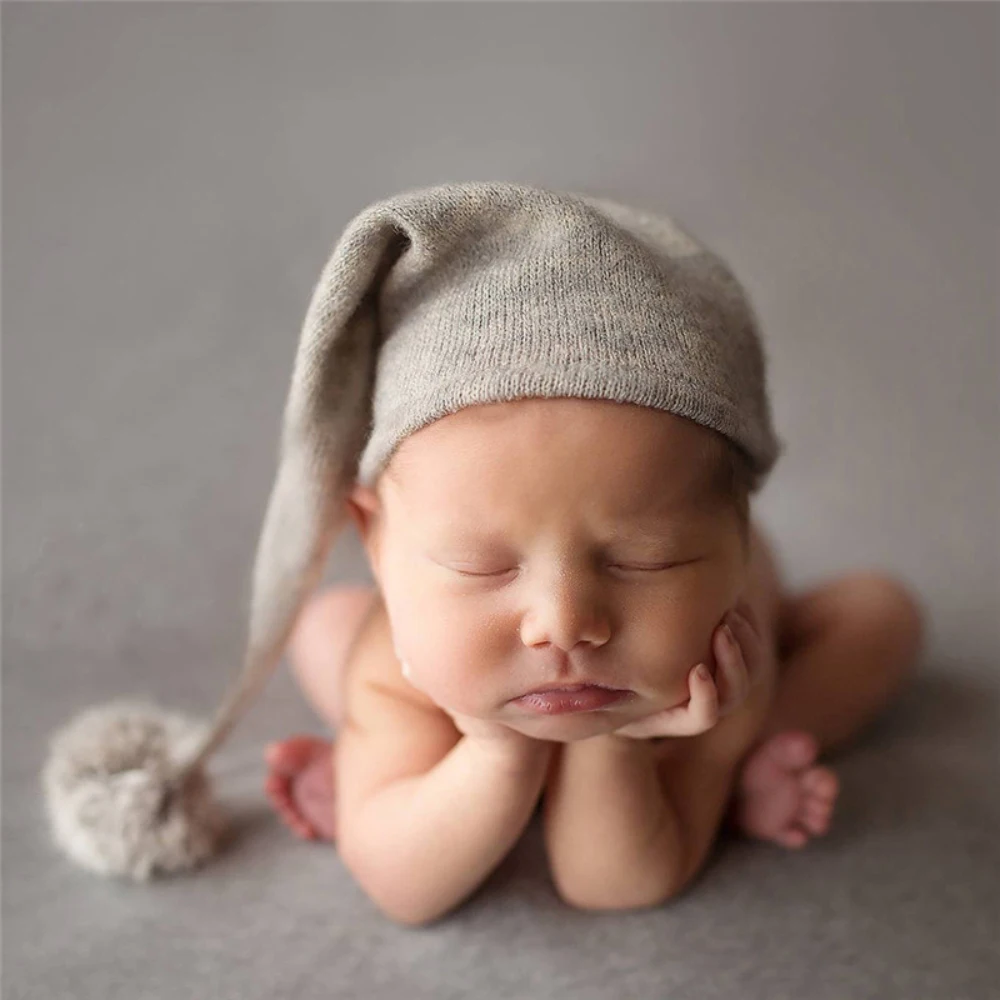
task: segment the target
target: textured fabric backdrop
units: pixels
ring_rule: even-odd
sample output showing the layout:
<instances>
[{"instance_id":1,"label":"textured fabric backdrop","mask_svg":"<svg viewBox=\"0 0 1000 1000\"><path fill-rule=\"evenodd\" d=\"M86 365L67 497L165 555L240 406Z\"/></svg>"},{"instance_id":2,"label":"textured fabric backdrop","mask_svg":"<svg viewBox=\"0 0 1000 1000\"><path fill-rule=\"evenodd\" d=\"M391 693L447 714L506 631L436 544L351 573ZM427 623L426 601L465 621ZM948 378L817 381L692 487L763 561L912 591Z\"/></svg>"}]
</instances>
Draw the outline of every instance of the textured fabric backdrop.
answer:
<instances>
[{"instance_id":1,"label":"textured fabric backdrop","mask_svg":"<svg viewBox=\"0 0 1000 1000\"><path fill-rule=\"evenodd\" d=\"M964 1000L997 996L997 899L1000 895L997 784L998 521L997 262L997 7L993 5L468 4L3 4L3 873L4 995L12 1000L395 997ZM37 783L49 733L78 709L121 693L145 693L192 713L210 710L242 654L250 565L276 460L280 414L308 294L341 228L364 204L410 186L458 179L506 179L586 191L671 211L728 259L756 301L768 339L776 423L790 447L758 504L795 588L855 568L879 567L909 580L931 608L930 639L914 686L875 729L837 760L844 787L832 834L798 855L746 842L721 843L715 862L686 896L655 912L590 916L561 906L548 881L536 826L471 903L437 927L398 929L376 913L329 848L297 842L272 816L261 793L263 742L319 725L283 671L212 767L239 825L234 846L199 875L142 887L102 880L70 865L49 844ZM370 580L354 533L337 541L328 579Z\"/></svg>"}]
</instances>

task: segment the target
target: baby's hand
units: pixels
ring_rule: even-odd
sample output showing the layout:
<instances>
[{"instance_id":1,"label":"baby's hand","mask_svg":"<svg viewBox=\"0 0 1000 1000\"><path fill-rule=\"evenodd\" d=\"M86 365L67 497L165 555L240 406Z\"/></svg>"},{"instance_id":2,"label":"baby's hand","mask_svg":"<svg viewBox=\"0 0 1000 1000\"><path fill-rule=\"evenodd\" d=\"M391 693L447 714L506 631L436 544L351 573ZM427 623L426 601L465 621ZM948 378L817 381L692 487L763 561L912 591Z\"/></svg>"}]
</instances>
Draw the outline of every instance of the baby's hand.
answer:
<instances>
[{"instance_id":1,"label":"baby's hand","mask_svg":"<svg viewBox=\"0 0 1000 1000\"><path fill-rule=\"evenodd\" d=\"M443 709L451 719L457 729L464 735L478 741L483 741L491 743L528 741L532 739L501 723L462 714L451 710Z\"/></svg>"},{"instance_id":2,"label":"baby's hand","mask_svg":"<svg viewBox=\"0 0 1000 1000\"><path fill-rule=\"evenodd\" d=\"M488 760L514 771L532 773L541 760L550 757L554 744L529 737L504 724L445 710L456 727L463 735L466 741Z\"/></svg>"},{"instance_id":3,"label":"baby's hand","mask_svg":"<svg viewBox=\"0 0 1000 1000\"><path fill-rule=\"evenodd\" d=\"M761 639L756 628L752 610L746 602L741 602L723 618L713 635L712 645L717 666L715 679L707 664L698 664L688 675L690 699L679 706L661 711L616 730L616 735L639 739L696 735L711 729L720 718L736 709L747 699L753 678L758 674L763 650Z\"/></svg>"},{"instance_id":4,"label":"baby's hand","mask_svg":"<svg viewBox=\"0 0 1000 1000\"><path fill-rule=\"evenodd\" d=\"M542 745L540 741L535 740L501 723L451 711L439 705L452 721L458 731L492 755L498 755L508 759L518 759L538 753ZM400 660L403 676L412 686L420 690L412 679L412 672L408 664L400 658L397 650L397 656Z\"/></svg>"}]
</instances>

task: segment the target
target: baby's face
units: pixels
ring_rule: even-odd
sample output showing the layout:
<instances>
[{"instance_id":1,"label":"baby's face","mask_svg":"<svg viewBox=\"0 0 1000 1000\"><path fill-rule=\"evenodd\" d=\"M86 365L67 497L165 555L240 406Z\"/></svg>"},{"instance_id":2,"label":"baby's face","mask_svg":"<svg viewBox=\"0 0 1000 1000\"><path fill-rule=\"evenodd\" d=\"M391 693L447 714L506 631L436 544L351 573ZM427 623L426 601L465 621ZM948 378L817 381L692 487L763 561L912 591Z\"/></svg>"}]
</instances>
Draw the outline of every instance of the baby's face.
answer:
<instances>
[{"instance_id":1,"label":"baby's face","mask_svg":"<svg viewBox=\"0 0 1000 1000\"><path fill-rule=\"evenodd\" d=\"M356 519L387 609L398 654L408 665L412 682L446 710L501 722L535 738L565 741L595 736L687 699L687 674L698 661L709 662L712 631L742 591L746 566L735 513L702 499L710 431L682 418L647 408L610 402L560 398L524 400L465 409L435 422L407 438L391 461L395 482L386 479L381 503L372 491L356 490L354 503L367 507L367 515ZM523 697L533 692L572 685L595 685L582 693Z\"/></svg>"}]
</instances>

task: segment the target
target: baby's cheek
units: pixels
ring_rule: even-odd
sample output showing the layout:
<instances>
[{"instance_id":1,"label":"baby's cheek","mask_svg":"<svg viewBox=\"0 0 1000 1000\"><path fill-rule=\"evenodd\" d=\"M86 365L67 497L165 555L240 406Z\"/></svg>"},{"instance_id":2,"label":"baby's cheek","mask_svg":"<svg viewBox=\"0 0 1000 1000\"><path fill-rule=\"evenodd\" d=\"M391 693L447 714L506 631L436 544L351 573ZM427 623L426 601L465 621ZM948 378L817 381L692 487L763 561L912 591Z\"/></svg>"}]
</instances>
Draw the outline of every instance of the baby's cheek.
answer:
<instances>
[{"instance_id":1,"label":"baby's cheek","mask_svg":"<svg viewBox=\"0 0 1000 1000\"><path fill-rule=\"evenodd\" d=\"M460 674L443 669L438 661L429 669L420 665L408 664L408 669L404 672L411 683L425 694L436 704L447 711L478 717L492 710L492 705L483 703L483 686L474 680L463 678Z\"/></svg>"},{"instance_id":2,"label":"baby's cheek","mask_svg":"<svg viewBox=\"0 0 1000 1000\"><path fill-rule=\"evenodd\" d=\"M642 679L644 682L643 686L650 694L665 706L678 704L688 696L689 691L688 676L696 661L690 659L689 655L680 652L651 659Z\"/></svg>"},{"instance_id":3,"label":"baby's cheek","mask_svg":"<svg viewBox=\"0 0 1000 1000\"><path fill-rule=\"evenodd\" d=\"M394 632L394 646L403 674L412 685L423 692L441 707L466 714L475 714L480 707L477 699L482 697L482 686L469 668L470 658L454 647L454 640L426 628L410 631L402 628Z\"/></svg>"},{"instance_id":4,"label":"baby's cheek","mask_svg":"<svg viewBox=\"0 0 1000 1000\"><path fill-rule=\"evenodd\" d=\"M712 634L724 611L690 609L686 614L676 616L674 620L660 623L651 642L647 644L643 660L645 666L645 679L650 687L672 703L682 700L687 695L690 671L699 663L705 663L711 668L715 666L712 651Z\"/></svg>"}]
</instances>

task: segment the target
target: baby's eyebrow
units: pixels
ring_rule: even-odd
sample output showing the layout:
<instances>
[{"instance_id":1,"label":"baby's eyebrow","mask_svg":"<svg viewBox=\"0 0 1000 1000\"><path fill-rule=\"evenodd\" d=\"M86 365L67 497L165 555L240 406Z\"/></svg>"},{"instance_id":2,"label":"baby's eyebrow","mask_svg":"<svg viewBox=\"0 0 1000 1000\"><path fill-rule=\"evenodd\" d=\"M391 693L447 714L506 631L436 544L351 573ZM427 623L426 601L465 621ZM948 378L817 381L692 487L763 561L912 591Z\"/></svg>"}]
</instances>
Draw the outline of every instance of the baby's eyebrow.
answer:
<instances>
[{"instance_id":1,"label":"baby's eyebrow","mask_svg":"<svg viewBox=\"0 0 1000 1000\"><path fill-rule=\"evenodd\" d=\"M625 524L607 532L605 539L608 544L633 542L655 544L672 541L688 536L695 521L695 514L676 514L653 520L643 520Z\"/></svg>"},{"instance_id":2,"label":"baby's eyebrow","mask_svg":"<svg viewBox=\"0 0 1000 1000\"><path fill-rule=\"evenodd\" d=\"M628 524L613 529L606 534L610 540L643 540L658 541L676 534L681 523L685 518L676 516L669 518L664 518L653 522L641 521Z\"/></svg>"},{"instance_id":3,"label":"baby's eyebrow","mask_svg":"<svg viewBox=\"0 0 1000 1000\"><path fill-rule=\"evenodd\" d=\"M645 516L621 521L603 533L600 541L605 544L628 542L650 543L655 544L675 539L683 527L690 524L694 512L675 512L669 515ZM431 527L425 534L434 541L461 544L490 544L503 545L508 543L508 538L503 531L482 526L464 525L445 523Z\"/></svg>"}]
</instances>

